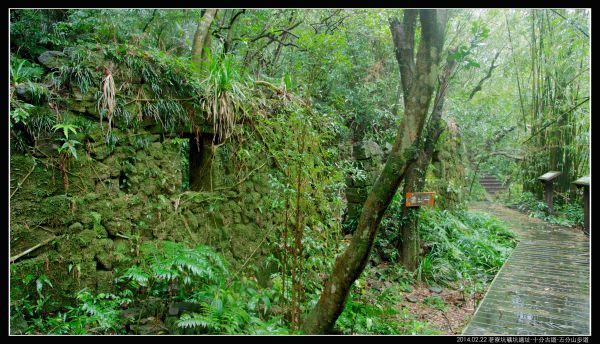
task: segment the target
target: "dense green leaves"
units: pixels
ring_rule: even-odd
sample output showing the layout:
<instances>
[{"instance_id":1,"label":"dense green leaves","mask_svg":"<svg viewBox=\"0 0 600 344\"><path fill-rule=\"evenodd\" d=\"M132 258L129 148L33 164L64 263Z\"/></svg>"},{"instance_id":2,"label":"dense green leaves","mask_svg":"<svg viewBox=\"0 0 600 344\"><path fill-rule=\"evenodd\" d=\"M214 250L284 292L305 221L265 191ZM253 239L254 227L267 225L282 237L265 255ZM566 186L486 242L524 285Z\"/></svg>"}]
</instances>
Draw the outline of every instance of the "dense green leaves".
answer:
<instances>
[{"instance_id":1,"label":"dense green leaves","mask_svg":"<svg viewBox=\"0 0 600 344\"><path fill-rule=\"evenodd\" d=\"M119 9L10 10L10 104L8 116L15 152L55 155L48 161L62 171L66 193L70 163L89 155L89 146L104 142L112 153L121 139L135 141L133 155L153 144L146 136L135 137L138 130L152 122L162 125L161 140L171 139L179 148L185 169L189 169L190 132L214 131L214 151L237 168L216 192L182 193L180 202L209 203L213 214L221 213L217 201L260 169L269 169L264 202L257 204L257 214L277 214L263 247L277 272L267 278L273 286L262 288L245 276L264 267L249 266L235 272L212 248L165 241L157 245L146 242L138 234L130 239L142 248L132 251L128 267L118 271L116 294L80 291L74 304L51 314L45 311L53 301L48 294L60 287L43 274L29 274L25 283L31 287L31 296L11 303L11 319L26 319L25 333L81 334L125 332L118 313L131 305L145 303L149 296L201 305L202 311L184 312L175 324L184 333L291 333L290 303L302 317L316 302L336 256L345 245L341 223L346 205L343 192L347 182L364 182L367 174L351 156L351 145L364 140L375 140L382 148L393 140L406 109L387 20L404 15L402 9L220 9L210 27L211 43L200 69L191 63L192 38L204 9ZM449 125L436 146L436 164L428 173L426 186L440 190L436 204L442 208L463 197L464 175L441 172L466 167L475 183L482 171L493 173L510 186L506 199L532 216L563 225L581 224L583 213L571 181L590 171L590 11L585 9L450 9L442 56L457 62L456 72L451 76L442 117ZM377 301L363 297L364 283L359 282L337 324L343 334L427 334L436 332L396 307L400 293L411 289L412 278L433 284L480 290L494 275L516 241L503 225L485 215L439 209L421 211L420 216L423 249L421 263L413 277L406 272L382 276L398 285L401 291L385 291ZM376 260L394 263L397 259L398 228L407 220L399 216L402 194L398 192L383 219L375 245ZM557 186L556 214L551 217L538 199L541 186L536 177L548 170L563 171ZM109 111L101 89L107 74L114 78L114 111ZM47 67L38 57L48 50L59 51L60 67ZM470 166L455 166L462 151L443 156L450 143L466 150ZM159 213L173 206L170 199L161 195L150 207ZM105 231L100 214L92 211L90 227L97 232ZM133 137L106 134L108 121ZM88 119L68 111L74 102L79 102ZM134 157L123 158L123 174L132 170ZM426 301L431 308L441 310L446 306L433 298ZM68 273L79 273L80 262L69 262ZM476 182L472 195L484 198L484 191ZM423 33L417 28L414 46L420 43ZM187 137L171 137L184 127ZM189 179L183 181L180 192L188 189ZM126 192L127 179L119 191Z\"/></svg>"},{"instance_id":2,"label":"dense green leaves","mask_svg":"<svg viewBox=\"0 0 600 344\"><path fill-rule=\"evenodd\" d=\"M461 282L468 281L473 284L489 282L500 268L516 244L516 238L502 223L484 214L463 211L451 212L436 210L422 211L420 226L421 235L428 248L427 252L418 270L418 274L422 280L443 285L453 282Z\"/></svg>"}]
</instances>

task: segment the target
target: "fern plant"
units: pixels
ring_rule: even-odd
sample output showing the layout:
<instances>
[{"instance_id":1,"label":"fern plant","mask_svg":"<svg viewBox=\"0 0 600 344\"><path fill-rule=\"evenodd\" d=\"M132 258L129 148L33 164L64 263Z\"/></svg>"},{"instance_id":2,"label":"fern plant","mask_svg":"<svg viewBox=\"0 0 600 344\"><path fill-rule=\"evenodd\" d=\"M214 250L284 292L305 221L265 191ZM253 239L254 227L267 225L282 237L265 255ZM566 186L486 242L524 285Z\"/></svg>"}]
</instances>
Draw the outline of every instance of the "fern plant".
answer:
<instances>
[{"instance_id":1,"label":"fern plant","mask_svg":"<svg viewBox=\"0 0 600 344\"><path fill-rule=\"evenodd\" d=\"M69 139L69 132L73 132L73 134L77 134L78 127L72 124L65 123L61 123L53 126L52 128L54 131L61 130L63 131L63 136L59 140L63 142L62 146L57 149L59 154L59 166L63 179L63 183L65 194L68 190L69 183L67 167L70 157L78 158L76 146L81 143L75 140Z\"/></svg>"},{"instance_id":2,"label":"fern plant","mask_svg":"<svg viewBox=\"0 0 600 344\"><path fill-rule=\"evenodd\" d=\"M156 279L188 285L195 279L205 282L214 282L228 272L224 262L218 254L208 246L198 246L195 248L188 248L179 243L164 241L161 248L151 244L142 245L142 252L149 258L150 264L150 272Z\"/></svg>"},{"instance_id":3,"label":"fern plant","mask_svg":"<svg viewBox=\"0 0 600 344\"><path fill-rule=\"evenodd\" d=\"M82 311L87 317L88 325L95 325L95 327L89 328L88 331L93 332L122 332L123 328L119 314L118 308L122 305L130 303L131 291L125 290L122 296L102 293L93 294L85 289L76 294L81 306L72 310L77 315L81 315Z\"/></svg>"},{"instance_id":4,"label":"fern plant","mask_svg":"<svg viewBox=\"0 0 600 344\"><path fill-rule=\"evenodd\" d=\"M226 287L224 283L208 285L192 294L187 300L203 305L203 312L199 313L184 314L176 324L182 329L193 328L199 330L203 333L225 333L229 334L236 333L245 333L248 328L251 324L259 324L263 320L259 318L263 309L264 313L270 307L271 303L270 297L264 292L257 292L255 282L243 278L242 280L237 281Z\"/></svg>"},{"instance_id":5,"label":"fern plant","mask_svg":"<svg viewBox=\"0 0 600 344\"><path fill-rule=\"evenodd\" d=\"M246 310L238 305L224 305L221 299L217 299L206 305L205 311L201 313L183 314L176 325L181 328L201 328L208 333L240 333L251 317Z\"/></svg>"},{"instance_id":6,"label":"fern plant","mask_svg":"<svg viewBox=\"0 0 600 344\"><path fill-rule=\"evenodd\" d=\"M194 248L187 248L182 244L164 240L160 246L150 243L142 244L141 249L142 255L146 258L142 266L135 265L129 268L119 280L127 283L136 288L145 287L153 290L155 294L164 291L172 291L178 289L183 292L192 285L200 286L207 283L215 283L222 280L228 273L225 263L219 255L208 246L198 246ZM169 297L173 296L171 292Z\"/></svg>"}]
</instances>

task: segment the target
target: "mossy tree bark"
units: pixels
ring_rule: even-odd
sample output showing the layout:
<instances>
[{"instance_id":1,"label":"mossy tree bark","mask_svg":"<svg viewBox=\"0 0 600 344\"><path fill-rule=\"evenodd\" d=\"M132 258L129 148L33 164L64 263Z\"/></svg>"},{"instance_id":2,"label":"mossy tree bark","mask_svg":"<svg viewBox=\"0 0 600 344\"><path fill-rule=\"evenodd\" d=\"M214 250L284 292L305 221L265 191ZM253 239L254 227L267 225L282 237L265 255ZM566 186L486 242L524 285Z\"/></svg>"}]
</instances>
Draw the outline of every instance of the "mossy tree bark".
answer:
<instances>
[{"instance_id":1,"label":"mossy tree bark","mask_svg":"<svg viewBox=\"0 0 600 344\"><path fill-rule=\"evenodd\" d=\"M328 279L318 302L307 317L302 326L303 332L311 334L331 332L336 321L343 310L350 288L363 271L372 248L375 236L383 215L405 175L407 162L414 159L415 149L414 145L421 132L435 86L440 53L443 45L444 31L447 18L445 10L405 10L402 26L396 18L389 20L399 66L404 94L405 112L400 124L394 145L382 172L373 187L366 200L354 234L347 249L336 259L333 270ZM421 36L416 61L414 55L414 37L417 16L420 16Z\"/></svg>"},{"instance_id":2,"label":"mossy tree bark","mask_svg":"<svg viewBox=\"0 0 600 344\"><path fill-rule=\"evenodd\" d=\"M217 9L207 9L198 24L194 37L192 49L192 60L195 65L200 68L205 57L204 48L210 45L210 27L217 12Z\"/></svg>"},{"instance_id":3,"label":"mossy tree bark","mask_svg":"<svg viewBox=\"0 0 600 344\"><path fill-rule=\"evenodd\" d=\"M442 117L443 107L449 79L456 65L456 61L452 60L448 60L435 97L434 105L422 146L420 148L417 153L417 158L408 164L404 181L403 193L410 192L419 192L423 190L427 170L431 162L435 145L444 129L442 125ZM420 248L420 241L418 229L418 214L419 208L406 207L404 202L401 209L402 218L406 220L400 230L400 239L398 246L402 264L410 271L414 271L417 267L419 262Z\"/></svg>"}]
</instances>

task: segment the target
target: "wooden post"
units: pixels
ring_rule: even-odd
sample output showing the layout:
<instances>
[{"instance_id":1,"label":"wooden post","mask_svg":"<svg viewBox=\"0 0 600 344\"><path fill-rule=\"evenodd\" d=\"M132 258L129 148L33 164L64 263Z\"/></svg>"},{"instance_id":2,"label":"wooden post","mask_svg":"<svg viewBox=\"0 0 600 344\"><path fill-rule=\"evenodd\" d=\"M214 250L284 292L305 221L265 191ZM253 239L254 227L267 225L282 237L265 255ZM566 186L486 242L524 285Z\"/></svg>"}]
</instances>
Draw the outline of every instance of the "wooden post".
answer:
<instances>
[{"instance_id":1,"label":"wooden post","mask_svg":"<svg viewBox=\"0 0 600 344\"><path fill-rule=\"evenodd\" d=\"M583 193L584 227L584 231L590 235L590 222L589 216L590 218L589 199L589 193L590 176L585 176L580 178L573 182L578 188L583 188Z\"/></svg>"},{"instance_id":2,"label":"wooden post","mask_svg":"<svg viewBox=\"0 0 600 344\"><path fill-rule=\"evenodd\" d=\"M546 181L545 184L545 191L544 198L546 203L548 207L548 213L551 214L553 213L553 181Z\"/></svg>"},{"instance_id":3,"label":"wooden post","mask_svg":"<svg viewBox=\"0 0 600 344\"><path fill-rule=\"evenodd\" d=\"M544 199L548 207L548 213L551 214L553 213L553 186L554 180L562 173L558 171L550 171L537 178L545 184L545 188Z\"/></svg>"}]
</instances>

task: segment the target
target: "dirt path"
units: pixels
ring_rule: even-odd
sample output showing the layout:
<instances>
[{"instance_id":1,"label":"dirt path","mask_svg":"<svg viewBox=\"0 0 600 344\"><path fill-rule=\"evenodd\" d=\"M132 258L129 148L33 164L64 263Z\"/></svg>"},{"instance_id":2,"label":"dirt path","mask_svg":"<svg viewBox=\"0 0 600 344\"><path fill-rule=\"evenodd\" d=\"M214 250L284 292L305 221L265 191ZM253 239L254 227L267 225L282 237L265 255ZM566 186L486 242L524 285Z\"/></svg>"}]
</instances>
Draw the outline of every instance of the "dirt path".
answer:
<instances>
[{"instance_id":1,"label":"dirt path","mask_svg":"<svg viewBox=\"0 0 600 344\"><path fill-rule=\"evenodd\" d=\"M463 333L467 335L590 335L590 241L581 231L549 224L494 203L480 202L471 205L471 210L486 212L506 222L520 239L519 243L492 283L485 297Z\"/></svg>"}]
</instances>

